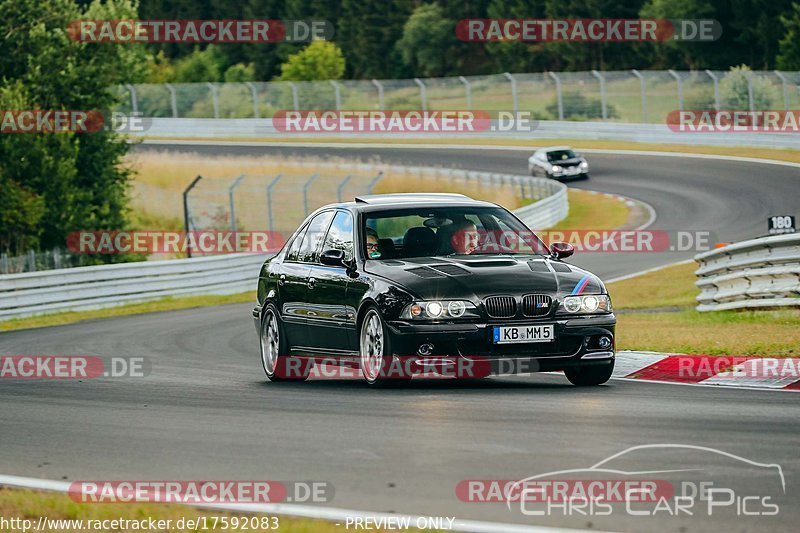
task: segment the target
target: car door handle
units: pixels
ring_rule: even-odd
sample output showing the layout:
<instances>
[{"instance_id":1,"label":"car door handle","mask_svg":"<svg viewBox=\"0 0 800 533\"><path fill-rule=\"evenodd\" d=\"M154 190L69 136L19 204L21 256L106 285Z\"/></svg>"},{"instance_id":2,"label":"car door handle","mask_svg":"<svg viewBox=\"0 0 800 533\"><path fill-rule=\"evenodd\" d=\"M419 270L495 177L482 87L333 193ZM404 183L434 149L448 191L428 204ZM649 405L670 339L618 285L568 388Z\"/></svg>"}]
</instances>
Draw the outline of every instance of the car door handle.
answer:
<instances>
[{"instance_id":1,"label":"car door handle","mask_svg":"<svg viewBox=\"0 0 800 533\"><path fill-rule=\"evenodd\" d=\"M279 277L278 281L279 285L284 285L286 281L286 277L285 274L281 274Z\"/></svg>"},{"instance_id":2,"label":"car door handle","mask_svg":"<svg viewBox=\"0 0 800 533\"><path fill-rule=\"evenodd\" d=\"M316 281L315 278L312 277L308 279L307 284L307 285L309 289L313 289L315 285Z\"/></svg>"}]
</instances>

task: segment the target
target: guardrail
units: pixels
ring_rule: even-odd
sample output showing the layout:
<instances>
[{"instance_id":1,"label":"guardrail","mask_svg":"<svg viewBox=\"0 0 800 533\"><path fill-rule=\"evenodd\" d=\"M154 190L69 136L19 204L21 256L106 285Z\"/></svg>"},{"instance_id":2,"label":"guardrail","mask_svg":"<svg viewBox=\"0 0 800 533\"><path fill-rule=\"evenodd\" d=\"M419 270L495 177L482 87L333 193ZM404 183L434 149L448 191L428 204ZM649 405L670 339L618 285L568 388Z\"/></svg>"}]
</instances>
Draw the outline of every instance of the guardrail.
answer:
<instances>
[{"instance_id":1,"label":"guardrail","mask_svg":"<svg viewBox=\"0 0 800 533\"><path fill-rule=\"evenodd\" d=\"M255 289L260 266L268 256L261 254L231 254L220 256L104 265L5 275L0 275L0 321L36 315L67 311L85 311L160 299L171 296L186 296L210 294L220 295L247 292ZM482 180L485 184L512 185L519 188L521 197L540 199L514 212L533 229L543 229L563 219L568 213L567 187L556 181L525 176L420 167L403 167L403 171L424 176L442 176L467 182Z\"/></svg>"},{"instance_id":2,"label":"guardrail","mask_svg":"<svg viewBox=\"0 0 800 533\"><path fill-rule=\"evenodd\" d=\"M698 298L697 311L710 311L734 309L800 306L800 234L787 234L759 238L740 242L699 254L694 258L699 264L696 285L702 290Z\"/></svg>"},{"instance_id":3,"label":"guardrail","mask_svg":"<svg viewBox=\"0 0 800 533\"><path fill-rule=\"evenodd\" d=\"M380 139L465 139L490 136L505 139L521 139L526 140L549 139L615 140L620 141L696 145L742 146L799 149L800 145L800 136L779 132L682 132L674 131L664 124L642 124L636 123L542 120L537 122L531 131L486 131L482 132L394 133L352 133L344 132L328 133L296 132L290 133L278 132L270 119L236 118L219 119L209 118L148 118L140 131L129 131L133 135L148 138L214 139L218 138L247 139L279 138L286 141L316 137L371 140Z\"/></svg>"}]
</instances>

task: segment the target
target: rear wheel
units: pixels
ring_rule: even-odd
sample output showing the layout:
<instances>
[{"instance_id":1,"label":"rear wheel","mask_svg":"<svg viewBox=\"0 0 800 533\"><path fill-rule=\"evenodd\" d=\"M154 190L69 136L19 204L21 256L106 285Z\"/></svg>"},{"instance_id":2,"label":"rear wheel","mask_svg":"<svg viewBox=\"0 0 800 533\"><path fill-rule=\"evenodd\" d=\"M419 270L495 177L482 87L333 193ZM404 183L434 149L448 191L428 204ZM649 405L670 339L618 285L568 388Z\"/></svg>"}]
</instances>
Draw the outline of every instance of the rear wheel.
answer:
<instances>
[{"instance_id":1,"label":"rear wheel","mask_svg":"<svg viewBox=\"0 0 800 533\"><path fill-rule=\"evenodd\" d=\"M612 375L614 366L613 359L610 363L601 365L589 365L569 368L564 371L567 378L571 383L577 386L594 386L602 384L608 381Z\"/></svg>"},{"instance_id":2,"label":"rear wheel","mask_svg":"<svg viewBox=\"0 0 800 533\"><path fill-rule=\"evenodd\" d=\"M309 361L293 358L288 355L288 347L283 335L282 325L276 309L273 304L268 304L262 320L260 340L262 366L267 376L270 381L305 381L309 374Z\"/></svg>"}]
</instances>

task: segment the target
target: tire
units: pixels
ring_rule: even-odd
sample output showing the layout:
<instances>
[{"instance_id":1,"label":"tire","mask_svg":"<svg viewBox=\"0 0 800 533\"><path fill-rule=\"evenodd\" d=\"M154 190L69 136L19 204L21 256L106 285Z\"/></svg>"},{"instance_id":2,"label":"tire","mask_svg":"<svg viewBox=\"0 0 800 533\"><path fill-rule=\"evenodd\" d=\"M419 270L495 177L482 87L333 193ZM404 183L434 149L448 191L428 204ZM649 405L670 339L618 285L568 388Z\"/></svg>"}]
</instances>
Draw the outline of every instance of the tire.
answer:
<instances>
[{"instance_id":1,"label":"tire","mask_svg":"<svg viewBox=\"0 0 800 533\"><path fill-rule=\"evenodd\" d=\"M308 378L310 367L310 362L297 358L293 358L288 355L288 346L286 342L280 318L276 308L273 304L268 304L264 313L261 324L260 341L260 347L262 367L268 379L273 382L290 381L304 381Z\"/></svg>"},{"instance_id":2,"label":"tire","mask_svg":"<svg viewBox=\"0 0 800 533\"><path fill-rule=\"evenodd\" d=\"M374 306L370 305L366 310L359 329L359 344L360 366L362 375L367 384L373 387L383 387L397 384L408 380L402 374L401 368L392 368L393 360L389 332L379 310Z\"/></svg>"},{"instance_id":3,"label":"tire","mask_svg":"<svg viewBox=\"0 0 800 533\"><path fill-rule=\"evenodd\" d=\"M590 365L568 368L564 372L568 380L573 384L577 386L595 386L600 385L608 381L612 374L614 367L613 359L610 363L601 365Z\"/></svg>"}]
</instances>

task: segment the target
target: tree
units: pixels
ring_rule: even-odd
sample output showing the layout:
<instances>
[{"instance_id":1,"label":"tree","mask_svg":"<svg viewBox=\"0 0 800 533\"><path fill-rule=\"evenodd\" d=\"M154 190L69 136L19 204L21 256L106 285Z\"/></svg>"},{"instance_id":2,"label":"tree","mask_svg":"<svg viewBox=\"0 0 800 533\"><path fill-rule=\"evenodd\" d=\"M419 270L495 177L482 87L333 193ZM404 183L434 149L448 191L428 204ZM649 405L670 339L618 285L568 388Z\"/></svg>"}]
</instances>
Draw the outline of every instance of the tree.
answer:
<instances>
[{"instance_id":1,"label":"tree","mask_svg":"<svg viewBox=\"0 0 800 533\"><path fill-rule=\"evenodd\" d=\"M779 54L777 58L777 66L779 69L792 70L800 70L800 3L793 3L791 11L788 15L781 16L781 21L784 28L784 35L779 44Z\"/></svg>"},{"instance_id":2,"label":"tree","mask_svg":"<svg viewBox=\"0 0 800 533\"><path fill-rule=\"evenodd\" d=\"M333 80L341 79L345 70L345 61L341 51L334 43L325 41L315 41L296 54L291 55L285 63L281 65L281 75L279 79L283 81L300 81Z\"/></svg>"},{"instance_id":3,"label":"tree","mask_svg":"<svg viewBox=\"0 0 800 533\"><path fill-rule=\"evenodd\" d=\"M207 82L215 82L222 81L225 64L225 59L218 47L214 45L209 45L203 50L199 49L195 49L193 53L176 61L174 69L175 73L173 81L180 83Z\"/></svg>"},{"instance_id":4,"label":"tree","mask_svg":"<svg viewBox=\"0 0 800 533\"><path fill-rule=\"evenodd\" d=\"M720 97L722 101L722 107L726 109L745 110L750 110L750 93L752 87L753 109L758 110L767 110L772 108L775 97L772 85L762 78L753 76L750 68L745 65L732 67L725 77L719 82Z\"/></svg>"},{"instance_id":5,"label":"tree","mask_svg":"<svg viewBox=\"0 0 800 533\"><path fill-rule=\"evenodd\" d=\"M460 61L456 60L458 56L453 49L458 42L455 36L455 21L445 17L443 10L438 4L423 4L416 8L404 26L402 38L397 42L397 48L405 65L417 76L435 77L451 74Z\"/></svg>"},{"instance_id":6,"label":"tree","mask_svg":"<svg viewBox=\"0 0 800 533\"><path fill-rule=\"evenodd\" d=\"M81 8L70 0L0 0L0 72L0 110L111 110L116 104L120 95L113 89L124 82L136 82L143 78L148 61L144 47L103 43L83 43L71 39L67 29L71 20L126 19L135 18L136 4L126 0L97 0ZM0 235L10 229L25 238L16 239L18 246L33 246L36 237L43 248L63 247L70 232L80 230L125 229L129 169L122 163L129 146L110 129L93 133L25 133L0 136L0 177L9 188L4 202L20 204L36 223L33 227L21 226L5 217L1 223ZM41 204L44 209L40 218L36 216Z\"/></svg>"},{"instance_id":7,"label":"tree","mask_svg":"<svg viewBox=\"0 0 800 533\"><path fill-rule=\"evenodd\" d=\"M402 36L403 26L417 3L412 0L342 0L340 17L337 23L337 33L334 39L341 48L347 61L348 78L388 78L397 76L402 70L402 62L395 48L395 44Z\"/></svg>"}]
</instances>

